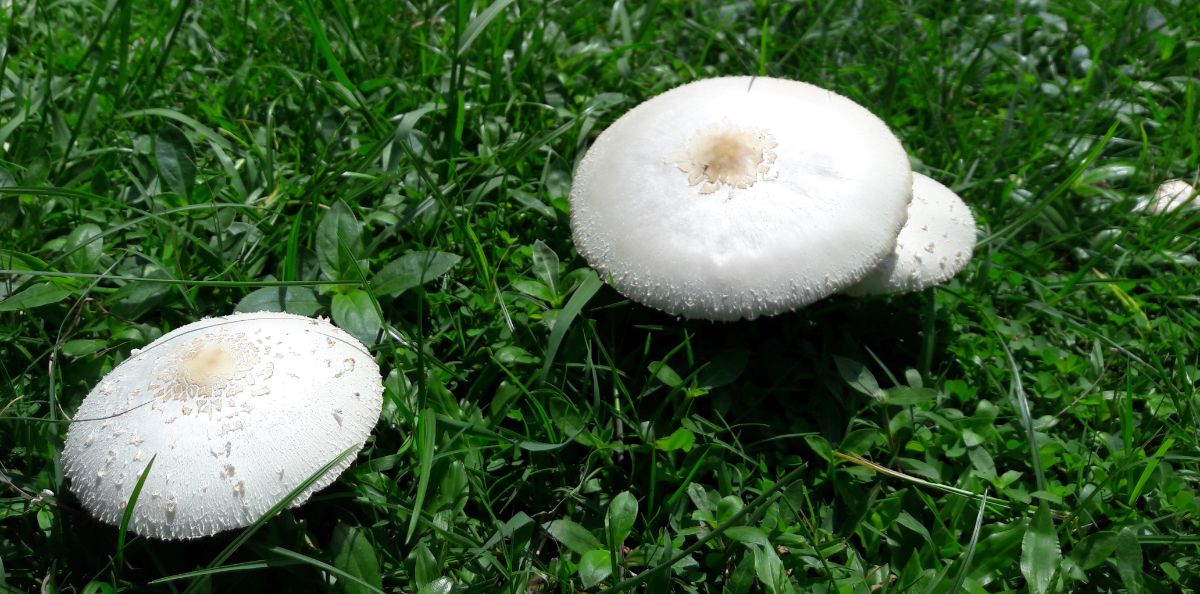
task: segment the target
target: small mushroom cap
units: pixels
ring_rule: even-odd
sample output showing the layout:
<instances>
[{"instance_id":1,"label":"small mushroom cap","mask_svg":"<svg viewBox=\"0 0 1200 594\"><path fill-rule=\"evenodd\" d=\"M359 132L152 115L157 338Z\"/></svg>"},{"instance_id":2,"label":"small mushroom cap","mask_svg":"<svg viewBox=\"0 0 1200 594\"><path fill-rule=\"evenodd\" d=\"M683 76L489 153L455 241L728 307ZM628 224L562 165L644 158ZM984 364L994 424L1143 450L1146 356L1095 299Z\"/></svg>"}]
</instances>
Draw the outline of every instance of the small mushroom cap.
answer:
<instances>
[{"instance_id":1,"label":"small mushroom cap","mask_svg":"<svg viewBox=\"0 0 1200 594\"><path fill-rule=\"evenodd\" d=\"M259 312L205 319L176 329L133 354L100 381L83 402L71 423L62 457L65 472L84 507L104 522L118 525L142 471L154 456L154 463L137 500L129 526L135 533L162 539L198 538L251 524L313 474L353 445L360 449L380 416L383 389L378 366L361 342L324 320L282 313ZM294 508L331 482L354 460L348 455L290 502Z\"/></svg>"},{"instance_id":2,"label":"small mushroom cap","mask_svg":"<svg viewBox=\"0 0 1200 594\"><path fill-rule=\"evenodd\" d=\"M905 219L912 186L911 169L901 144L881 120L851 100L807 83L767 78L731 77L702 80L676 88L632 108L601 134L579 164L570 195L572 236L579 253L621 293L646 305L686 317L719 320L751 319L795 309L841 290L861 278L890 252Z\"/></svg>"},{"instance_id":3,"label":"small mushroom cap","mask_svg":"<svg viewBox=\"0 0 1200 594\"><path fill-rule=\"evenodd\" d=\"M1196 189L1189 183L1181 179L1173 179L1164 182L1158 186L1152 200L1145 206L1146 210L1153 214L1166 214L1184 207L1200 208L1200 199L1197 195Z\"/></svg>"},{"instance_id":4,"label":"small mushroom cap","mask_svg":"<svg viewBox=\"0 0 1200 594\"><path fill-rule=\"evenodd\" d=\"M852 295L885 294L918 291L946 281L960 271L970 261L976 239L975 221L970 210L960 197L940 183L922 174L913 173L913 199L908 209L908 220L897 238L895 250L868 275L844 293Z\"/></svg>"}]
</instances>

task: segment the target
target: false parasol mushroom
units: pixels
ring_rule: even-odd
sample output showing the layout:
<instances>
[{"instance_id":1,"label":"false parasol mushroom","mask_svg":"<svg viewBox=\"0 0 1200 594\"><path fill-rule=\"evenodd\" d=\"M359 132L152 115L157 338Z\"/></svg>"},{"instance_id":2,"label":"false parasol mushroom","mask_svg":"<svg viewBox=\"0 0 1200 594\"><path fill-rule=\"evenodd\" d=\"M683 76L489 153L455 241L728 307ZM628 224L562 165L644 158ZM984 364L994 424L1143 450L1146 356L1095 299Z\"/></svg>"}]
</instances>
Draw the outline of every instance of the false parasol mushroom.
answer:
<instances>
[{"instance_id":1,"label":"false parasol mushroom","mask_svg":"<svg viewBox=\"0 0 1200 594\"><path fill-rule=\"evenodd\" d=\"M846 288L865 276L891 251L905 220L913 182L907 156L899 141L880 119L849 99L807 83L770 78L730 77L699 81L670 90L631 109L603 132L579 163L570 195L572 236L579 253L621 293L643 304L690 318L732 320L777 314L800 307Z\"/></svg>"},{"instance_id":2,"label":"false parasol mushroom","mask_svg":"<svg viewBox=\"0 0 1200 594\"><path fill-rule=\"evenodd\" d=\"M908 219L897 239L894 251L869 274L844 292L849 295L889 294L918 291L946 281L959 272L970 261L976 240L975 222L971 211L958 195L940 183L922 174L914 173L913 184L913 199L908 209Z\"/></svg>"},{"instance_id":3,"label":"false parasol mushroom","mask_svg":"<svg viewBox=\"0 0 1200 594\"><path fill-rule=\"evenodd\" d=\"M1173 212L1183 207L1200 208L1200 201L1197 197L1196 189L1189 183L1181 179L1171 179L1162 183L1157 187L1153 199L1148 202L1145 207L1152 214L1165 214Z\"/></svg>"},{"instance_id":4,"label":"false parasol mushroom","mask_svg":"<svg viewBox=\"0 0 1200 594\"><path fill-rule=\"evenodd\" d=\"M282 313L259 312L204 319L169 332L114 368L87 396L71 423L61 460L73 490L91 513L110 525L120 522L138 479L152 456L155 460L133 509L128 528L139 534L162 539L198 538L251 524L329 462L353 446L360 450L379 417L383 390L378 366L361 342L324 320ZM290 502L294 508L332 482L353 460L345 455Z\"/></svg>"}]
</instances>

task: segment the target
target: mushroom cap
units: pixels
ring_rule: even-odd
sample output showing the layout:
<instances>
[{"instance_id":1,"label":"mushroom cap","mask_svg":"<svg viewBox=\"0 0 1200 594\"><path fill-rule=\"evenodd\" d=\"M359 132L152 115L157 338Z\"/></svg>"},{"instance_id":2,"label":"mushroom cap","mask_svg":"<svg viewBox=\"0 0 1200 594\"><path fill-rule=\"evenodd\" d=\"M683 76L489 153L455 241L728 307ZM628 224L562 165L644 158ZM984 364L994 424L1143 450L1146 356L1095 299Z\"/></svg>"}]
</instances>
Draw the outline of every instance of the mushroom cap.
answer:
<instances>
[{"instance_id":1,"label":"mushroom cap","mask_svg":"<svg viewBox=\"0 0 1200 594\"><path fill-rule=\"evenodd\" d=\"M383 387L377 363L358 340L324 320L283 313L259 312L204 319L169 332L117 366L88 394L71 423L62 457L65 472L85 508L102 521L118 525L138 479L152 457L156 458L134 508L128 528L139 534L162 539L198 538L251 524L313 474L351 446L361 449L380 415ZM353 456L346 456L290 502L294 508L331 482L352 463Z\"/></svg>"},{"instance_id":2,"label":"mushroom cap","mask_svg":"<svg viewBox=\"0 0 1200 594\"><path fill-rule=\"evenodd\" d=\"M1200 198L1196 197L1196 189L1189 183L1181 179L1172 179L1164 182L1157 187L1153 198L1146 206L1146 210L1153 214L1166 214L1187 206L1191 208L1200 208Z\"/></svg>"},{"instance_id":3,"label":"mushroom cap","mask_svg":"<svg viewBox=\"0 0 1200 594\"><path fill-rule=\"evenodd\" d=\"M839 291L861 278L891 251L905 219L912 186L911 170L903 146L880 119L849 99L810 84L770 78L730 77L696 81L651 98L623 115L598 137L578 166L570 195L572 232L577 249L619 292L643 304L685 317L724 320L771 315L797 308Z\"/></svg>"},{"instance_id":4,"label":"mushroom cap","mask_svg":"<svg viewBox=\"0 0 1200 594\"><path fill-rule=\"evenodd\" d=\"M976 239L975 221L969 208L955 193L940 183L922 174L913 173L913 198L908 210L908 220L897 238L895 250L864 278L844 292L851 295L885 294L916 291L944 282L956 274L970 261Z\"/></svg>"}]
</instances>

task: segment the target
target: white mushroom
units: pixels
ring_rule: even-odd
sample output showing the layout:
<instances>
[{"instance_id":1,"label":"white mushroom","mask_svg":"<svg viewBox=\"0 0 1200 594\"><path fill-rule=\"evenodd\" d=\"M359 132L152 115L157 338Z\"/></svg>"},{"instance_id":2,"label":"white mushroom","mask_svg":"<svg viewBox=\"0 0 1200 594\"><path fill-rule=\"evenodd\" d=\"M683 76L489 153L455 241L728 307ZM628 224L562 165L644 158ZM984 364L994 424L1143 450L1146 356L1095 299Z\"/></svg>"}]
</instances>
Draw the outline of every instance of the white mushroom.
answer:
<instances>
[{"instance_id":1,"label":"white mushroom","mask_svg":"<svg viewBox=\"0 0 1200 594\"><path fill-rule=\"evenodd\" d=\"M1200 208L1200 201L1197 197L1196 189L1189 183L1181 179L1171 179L1159 185L1152 200L1144 208L1152 214L1166 214L1187 206L1191 208Z\"/></svg>"},{"instance_id":2,"label":"white mushroom","mask_svg":"<svg viewBox=\"0 0 1200 594\"><path fill-rule=\"evenodd\" d=\"M887 126L863 107L840 95L805 83L768 78L732 77L705 80L678 87L638 105L604 130L579 164L570 196L573 237L578 250L618 291L643 304L686 317L726 320L776 314L802 306L843 289L864 276L890 252L906 217L912 182L907 155Z\"/></svg>"},{"instance_id":3,"label":"white mushroom","mask_svg":"<svg viewBox=\"0 0 1200 594\"><path fill-rule=\"evenodd\" d=\"M895 250L866 277L845 291L849 295L885 294L917 291L944 282L959 272L970 261L976 240L975 221L970 210L960 197L940 183L922 174L913 173L913 199L908 209L908 220L897 238Z\"/></svg>"},{"instance_id":4,"label":"white mushroom","mask_svg":"<svg viewBox=\"0 0 1200 594\"><path fill-rule=\"evenodd\" d=\"M119 523L141 473L153 456L155 461L136 502L129 526L135 533L163 539L196 538L251 524L313 474L353 445L360 449L380 416L383 389L378 367L361 342L324 320L282 313L259 312L206 319L172 331L131 356L101 380L84 401L71 424L61 459L72 489L91 513L106 523ZM294 508L331 482L353 461L348 455L290 502Z\"/></svg>"}]
</instances>

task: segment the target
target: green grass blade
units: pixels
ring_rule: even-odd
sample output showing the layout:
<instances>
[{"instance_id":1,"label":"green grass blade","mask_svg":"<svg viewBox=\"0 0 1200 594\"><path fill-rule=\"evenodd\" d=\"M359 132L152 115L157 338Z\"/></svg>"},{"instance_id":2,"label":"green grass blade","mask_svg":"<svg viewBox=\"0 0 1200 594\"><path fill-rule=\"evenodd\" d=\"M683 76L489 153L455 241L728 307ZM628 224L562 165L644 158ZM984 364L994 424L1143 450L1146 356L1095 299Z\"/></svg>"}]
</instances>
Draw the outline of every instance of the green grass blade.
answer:
<instances>
[{"instance_id":1,"label":"green grass blade","mask_svg":"<svg viewBox=\"0 0 1200 594\"><path fill-rule=\"evenodd\" d=\"M548 342L543 364L539 377L539 381L544 382L548 377L550 368L571 323L579 315L586 304L595 294L603 284L597 275L589 269L580 285L572 295L557 317Z\"/></svg>"},{"instance_id":2,"label":"green grass blade","mask_svg":"<svg viewBox=\"0 0 1200 594\"><path fill-rule=\"evenodd\" d=\"M512 4L514 0L496 0L474 18L467 26L461 37L457 50L457 54L461 56L467 53L476 40L488 25L496 19L505 8Z\"/></svg>"},{"instance_id":3,"label":"green grass blade","mask_svg":"<svg viewBox=\"0 0 1200 594\"><path fill-rule=\"evenodd\" d=\"M1025 430L1027 443L1030 449L1030 461L1038 490L1044 490L1046 486L1046 480L1042 465L1040 451L1030 405L1021 377L1021 370L1002 336L997 333L998 343L1006 356L1011 376L1010 383L1010 395L1014 400L1021 423Z\"/></svg>"},{"instance_id":4,"label":"green grass blade","mask_svg":"<svg viewBox=\"0 0 1200 594\"><path fill-rule=\"evenodd\" d=\"M974 522L971 536L954 582L949 592L961 592L963 584L971 566L977 547L985 513L987 508L988 498L986 489L981 497L977 514ZM932 591L932 586L937 583L935 581L927 591Z\"/></svg>"},{"instance_id":5,"label":"green grass blade","mask_svg":"<svg viewBox=\"0 0 1200 594\"><path fill-rule=\"evenodd\" d=\"M418 469L419 475L416 494L404 542L410 542L415 531L422 511L428 490L436 446L436 433L437 423L436 416L432 410L426 409L421 412L417 422L417 441Z\"/></svg>"},{"instance_id":6,"label":"green grass blade","mask_svg":"<svg viewBox=\"0 0 1200 594\"><path fill-rule=\"evenodd\" d=\"M192 117L171 109L163 108L146 108L148 109L133 110L120 114L121 118L133 119L145 116L154 116L166 118L180 123L190 128L202 137L201 139L215 143L227 151L232 151L233 147L227 139L199 121Z\"/></svg>"},{"instance_id":7,"label":"green grass blade","mask_svg":"<svg viewBox=\"0 0 1200 594\"><path fill-rule=\"evenodd\" d=\"M294 488L269 509L257 520L244 529L220 552L213 559L204 571L192 572L194 576L184 594L193 594L205 585L206 580L201 579L211 574L220 567L272 518L290 505L293 500L347 457L352 455L359 449L357 445L353 445L343 451L312 474Z\"/></svg>"},{"instance_id":8,"label":"green grass blade","mask_svg":"<svg viewBox=\"0 0 1200 594\"><path fill-rule=\"evenodd\" d=\"M1175 445L1175 438L1167 438L1160 446L1146 463L1145 467L1139 477L1130 493L1126 504L1132 507L1137 500L1141 495L1146 485L1153 475L1160 462L1170 449Z\"/></svg>"}]
</instances>

